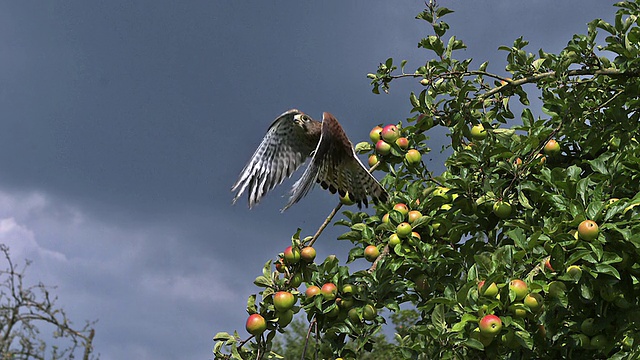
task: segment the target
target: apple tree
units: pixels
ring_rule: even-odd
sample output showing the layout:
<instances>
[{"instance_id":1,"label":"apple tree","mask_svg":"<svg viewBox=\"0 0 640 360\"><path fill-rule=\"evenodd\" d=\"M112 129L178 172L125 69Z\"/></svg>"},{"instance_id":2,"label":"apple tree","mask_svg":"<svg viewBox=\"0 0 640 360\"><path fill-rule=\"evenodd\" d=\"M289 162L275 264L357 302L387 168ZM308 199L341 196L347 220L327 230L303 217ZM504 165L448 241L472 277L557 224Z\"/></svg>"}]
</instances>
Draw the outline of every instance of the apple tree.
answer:
<instances>
[{"instance_id":1,"label":"apple tree","mask_svg":"<svg viewBox=\"0 0 640 360\"><path fill-rule=\"evenodd\" d=\"M380 176L392 199L368 212L353 209L340 212L341 202L314 236L302 237L299 229L292 238L291 248L265 265L263 273L254 282L262 290L249 298L247 311L260 321L246 324L251 335L217 333L214 354L221 359L278 358L272 347L274 337L286 329L294 314L305 316L309 324L303 342L316 344L312 353L303 351L303 358L359 358L371 349L387 313L413 308L419 316L396 335L392 350L396 358L430 359L539 358L637 358L640 354L640 126L640 1L619 1L613 25L597 18L586 25L586 34L574 35L560 53L528 52L523 37L498 49L506 54L505 71L491 72L487 62L474 65L471 59L457 58L465 42L447 34L450 27L442 18L453 11L430 1L416 18L429 28L429 35L419 42L427 60L414 71L405 72L406 62L384 61L370 77L374 93L388 92L395 81L415 81L416 91L409 95L411 118L392 124L380 124L371 130L371 142L357 144L356 150L369 156L369 164ZM308 253L325 226L332 222L346 228L340 239L354 243L344 265L333 255L322 261L296 253ZM443 174L433 174L421 159L429 150L427 137L434 127L445 127L451 140ZM346 265L362 258L371 262L367 267L352 270ZM528 99L538 97L535 107Z\"/></svg>"}]
</instances>

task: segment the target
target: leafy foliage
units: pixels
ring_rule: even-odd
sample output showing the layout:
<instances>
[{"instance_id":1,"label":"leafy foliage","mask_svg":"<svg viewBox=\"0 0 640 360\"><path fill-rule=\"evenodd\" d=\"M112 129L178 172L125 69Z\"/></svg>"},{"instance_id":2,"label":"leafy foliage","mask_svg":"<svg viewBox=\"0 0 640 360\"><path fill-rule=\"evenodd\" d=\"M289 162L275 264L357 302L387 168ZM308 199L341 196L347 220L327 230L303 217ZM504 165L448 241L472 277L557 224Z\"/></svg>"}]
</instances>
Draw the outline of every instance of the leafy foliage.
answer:
<instances>
[{"instance_id":1,"label":"leafy foliage","mask_svg":"<svg viewBox=\"0 0 640 360\"><path fill-rule=\"evenodd\" d=\"M277 321L270 294L278 290L292 290L291 279L299 273L308 286L336 283L340 300L299 294L300 306L293 311L306 313L310 325L306 341L321 337L323 357L360 358L374 347L375 336L386 319L367 312L367 306L398 312L401 305L414 307L419 316L397 333L394 350L404 358L422 359L525 358L604 358L625 359L640 356L640 263L640 144L637 137L640 132L640 28L638 24L640 1L620 1L613 25L598 19L588 23L586 34L574 35L560 54L526 52L527 41L521 38L499 49L506 53L508 77L487 72L487 62L472 70L471 59L458 60L455 56L466 44L454 37L447 37L449 26L441 18L453 11L430 2L416 18L429 24L433 33L418 43L432 56L413 73L404 73L406 62L401 62L399 75L393 59L386 60L370 78L374 93L388 92L393 81L409 78L419 82L422 90L409 96L413 117L398 125L410 148L427 154L427 134L432 125L448 127L452 152L445 163L447 170L436 177L423 165L404 156L409 151L393 142L390 154L375 154L375 144L357 144L357 150L375 156L375 169L386 173L382 183L393 196L389 203L377 206L375 213L344 211L336 224L348 228L339 239L354 243L347 262L364 257L364 247L374 245L383 250L368 269L352 272L331 256L321 263L282 264L281 271L272 272L270 262L256 284L264 288L259 307L250 298L249 313L259 312L269 319L268 331L251 343L225 333L217 334L216 358L245 358L278 357L270 350L274 334L284 331ZM503 326L498 334L488 334L479 323L488 313L499 316ZM316 238L299 239L300 230L291 241L295 248L313 244ZM412 219L394 207L399 202L420 213ZM581 228L584 220L593 220L598 226L591 235ZM528 98L539 95L543 108L532 109ZM410 222L412 235L400 235L399 224ZM526 281L522 295L512 283L516 279ZM603 45L596 43L600 30L606 34Z\"/></svg>"}]
</instances>

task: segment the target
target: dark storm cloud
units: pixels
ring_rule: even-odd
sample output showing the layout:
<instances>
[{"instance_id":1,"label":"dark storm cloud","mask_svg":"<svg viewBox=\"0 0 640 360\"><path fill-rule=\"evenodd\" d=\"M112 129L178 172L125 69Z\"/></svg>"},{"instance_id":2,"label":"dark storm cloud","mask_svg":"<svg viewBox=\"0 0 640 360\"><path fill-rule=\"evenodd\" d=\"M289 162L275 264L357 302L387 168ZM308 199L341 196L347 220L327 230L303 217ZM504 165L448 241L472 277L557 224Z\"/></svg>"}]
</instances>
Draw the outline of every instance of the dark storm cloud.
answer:
<instances>
[{"instance_id":1,"label":"dark storm cloud","mask_svg":"<svg viewBox=\"0 0 640 360\"><path fill-rule=\"evenodd\" d=\"M366 76L388 57L408 60L407 70L425 63L428 53L416 47L419 39L430 34L428 24L413 19L423 6L423 1L391 2L252 2L84 1L42 2L5 2L0 5L0 210L0 240L12 246L17 257L34 259L32 276L59 287L61 303L77 323L98 318L96 346L103 359L199 359L211 357L212 337L216 331L242 331L246 296L258 290L251 283L266 261L282 250L297 227L303 227L303 235L313 234L335 202L335 197L318 189L285 214L279 214L292 180L273 190L255 210L247 211L244 198L232 208L230 187L274 118L294 106L319 119L323 110L335 114L354 143L368 139L369 129L379 123L403 121L409 114L408 92L421 90L413 81L397 82L389 95L373 95ZM535 53L541 46L550 51L559 51L574 32L586 32L586 23L597 16L611 19L614 10L607 1L440 1L457 12L447 17L455 34L470 46L459 57L473 57L475 65L489 59L492 71L503 73L505 53L496 52L498 45L510 45L520 34L532 42L528 50ZM317 246L320 259L332 253L345 254L350 244L333 240L343 229L330 227ZM440 148L448 142L443 130L433 130L430 159L441 163Z\"/></svg>"}]
</instances>

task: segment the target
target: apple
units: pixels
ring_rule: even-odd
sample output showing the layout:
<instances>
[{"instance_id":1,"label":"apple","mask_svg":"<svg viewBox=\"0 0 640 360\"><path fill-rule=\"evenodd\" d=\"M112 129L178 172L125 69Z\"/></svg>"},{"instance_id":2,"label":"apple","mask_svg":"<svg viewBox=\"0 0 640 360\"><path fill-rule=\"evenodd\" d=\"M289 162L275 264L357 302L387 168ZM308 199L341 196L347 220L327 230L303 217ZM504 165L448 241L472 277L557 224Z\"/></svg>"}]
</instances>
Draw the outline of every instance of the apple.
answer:
<instances>
[{"instance_id":1,"label":"apple","mask_svg":"<svg viewBox=\"0 0 640 360\"><path fill-rule=\"evenodd\" d=\"M321 289L317 286L313 285L311 286L310 286L306 289L305 294L307 298L313 297L321 293Z\"/></svg>"},{"instance_id":2,"label":"apple","mask_svg":"<svg viewBox=\"0 0 640 360\"><path fill-rule=\"evenodd\" d=\"M343 196L339 196L339 201L344 205L351 206L349 205L353 205L356 203L349 197L349 193L347 192L343 198Z\"/></svg>"},{"instance_id":3,"label":"apple","mask_svg":"<svg viewBox=\"0 0 640 360\"><path fill-rule=\"evenodd\" d=\"M559 281L552 281L549 285L548 292L549 296L554 297L558 297L562 296L567 289L565 284L563 282Z\"/></svg>"},{"instance_id":4,"label":"apple","mask_svg":"<svg viewBox=\"0 0 640 360\"><path fill-rule=\"evenodd\" d=\"M545 155L538 153L535 158L538 159L538 165L543 165L545 164L547 159Z\"/></svg>"},{"instance_id":5,"label":"apple","mask_svg":"<svg viewBox=\"0 0 640 360\"><path fill-rule=\"evenodd\" d=\"M378 126L376 126L371 130L369 135L370 137L371 142L375 144L379 141L381 140L381 133L383 129L382 127Z\"/></svg>"},{"instance_id":6,"label":"apple","mask_svg":"<svg viewBox=\"0 0 640 360\"><path fill-rule=\"evenodd\" d=\"M378 157L374 154L373 154L369 156L368 160L368 164L371 168L379 162Z\"/></svg>"},{"instance_id":7,"label":"apple","mask_svg":"<svg viewBox=\"0 0 640 360\"><path fill-rule=\"evenodd\" d=\"M405 155L406 162L410 165L416 165L420 163L421 161L421 154L418 150L414 149L409 149Z\"/></svg>"},{"instance_id":8,"label":"apple","mask_svg":"<svg viewBox=\"0 0 640 360\"><path fill-rule=\"evenodd\" d=\"M332 318L334 318L338 316L340 312L340 308L337 305L332 308L327 312L325 313L327 317Z\"/></svg>"},{"instance_id":9,"label":"apple","mask_svg":"<svg viewBox=\"0 0 640 360\"><path fill-rule=\"evenodd\" d=\"M482 334L480 329L479 328L475 328L472 332L470 336L470 337L479 341L482 343L484 347L486 347L490 345L493 341L495 337L491 335L488 335Z\"/></svg>"},{"instance_id":10,"label":"apple","mask_svg":"<svg viewBox=\"0 0 640 360\"><path fill-rule=\"evenodd\" d=\"M419 233L414 231L412 231L411 236L414 238L418 238L416 239L421 240L421 237Z\"/></svg>"},{"instance_id":11,"label":"apple","mask_svg":"<svg viewBox=\"0 0 640 360\"><path fill-rule=\"evenodd\" d=\"M408 139L405 137L399 137L395 142L397 146L401 149L405 150L408 149L409 143Z\"/></svg>"},{"instance_id":12,"label":"apple","mask_svg":"<svg viewBox=\"0 0 640 360\"><path fill-rule=\"evenodd\" d=\"M617 151L619 148L621 143L619 138L613 137L608 142L608 146L611 151Z\"/></svg>"},{"instance_id":13,"label":"apple","mask_svg":"<svg viewBox=\"0 0 640 360\"><path fill-rule=\"evenodd\" d=\"M597 238L599 233L599 227L597 223L591 220L584 220L579 224L578 229L578 233L580 238L587 241L591 241Z\"/></svg>"},{"instance_id":14,"label":"apple","mask_svg":"<svg viewBox=\"0 0 640 360\"><path fill-rule=\"evenodd\" d=\"M500 200L500 201L495 202L493 206L493 213L497 216L502 219L506 219L507 218L511 215L512 209L511 204L510 206L509 202Z\"/></svg>"},{"instance_id":15,"label":"apple","mask_svg":"<svg viewBox=\"0 0 640 360\"><path fill-rule=\"evenodd\" d=\"M281 258L277 260L275 264L276 271L280 272L281 273L285 273L286 271L286 266L284 263L282 258Z\"/></svg>"},{"instance_id":16,"label":"apple","mask_svg":"<svg viewBox=\"0 0 640 360\"><path fill-rule=\"evenodd\" d=\"M282 312L291 309L295 303L295 297L292 293L285 291L279 291L274 294L273 299L274 306L276 310Z\"/></svg>"},{"instance_id":17,"label":"apple","mask_svg":"<svg viewBox=\"0 0 640 360\"><path fill-rule=\"evenodd\" d=\"M510 290L514 292L516 296L515 300L523 300L526 296L528 293L528 285L524 281L517 279L515 279L510 282L509 286Z\"/></svg>"},{"instance_id":18,"label":"apple","mask_svg":"<svg viewBox=\"0 0 640 360\"><path fill-rule=\"evenodd\" d=\"M266 321L262 315L258 314L253 314L248 317L246 324L246 329L248 333L255 336L259 336L265 331L267 326Z\"/></svg>"},{"instance_id":19,"label":"apple","mask_svg":"<svg viewBox=\"0 0 640 360\"><path fill-rule=\"evenodd\" d=\"M376 151L379 155L386 155L390 153L391 149L391 145L387 143L383 140L381 140L377 142L375 147Z\"/></svg>"},{"instance_id":20,"label":"apple","mask_svg":"<svg viewBox=\"0 0 640 360\"><path fill-rule=\"evenodd\" d=\"M348 311L347 315L351 322L355 324L359 324L361 321L360 317L359 316L358 311L356 308L352 308Z\"/></svg>"},{"instance_id":21,"label":"apple","mask_svg":"<svg viewBox=\"0 0 640 360\"><path fill-rule=\"evenodd\" d=\"M402 203L399 203L394 205L393 210L395 210L401 213L402 215L406 217L408 214L409 210L406 204Z\"/></svg>"},{"instance_id":22,"label":"apple","mask_svg":"<svg viewBox=\"0 0 640 360\"><path fill-rule=\"evenodd\" d=\"M336 300L336 304L342 309L348 309L352 308L355 303L354 299L350 298L337 298Z\"/></svg>"},{"instance_id":23,"label":"apple","mask_svg":"<svg viewBox=\"0 0 640 360\"><path fill-rule=\"evenodd\" d=\"M302 261L308 263L309 263L313 262L316 257L316 251L313 247L309 246L306 246L300 250L300 256Z\"/></svg>"},{"instance_id":24,"label":"apple","mask_svg":"<svg viewBox=\"0 0 640 360\"><path fill-rule=\"evenodd\" d=\"M572 265L568 267L566 271L571 277L575 279L579 279L580 278L582 273L582 269L577 265Z\"/></svg>"},{"instance_id":25,"label":"apple","mask_svg":"<svg viewBox=\"0 0 640 360\"><path fill-rule=\"evenodd\" d=\"M520 303L516 303L514 304L509 306L509 310L513 315L514 317L519 318L525 318L527 314L526 308L525 308L524 304Z\"/></svg>"},{"instance_id":26,"label":"apple","mask_svg":"<svg viewBox=\"0 0 640 360\"><path fill-rule=\"evenodd\" d=\"M321 292L325 300L333 300L336 298L337 294L337 288L335 284L331 283L326 283L321 287Z\"/></svg>"},{"instance_id":27,"label":"apple","mask_svg":"<svg viewBox=\"0 0 640 360\"><path fill-rule=\"evenodd\" d=\"M412 228L410 224L406 222L403 222L398 225L396 229L396 232L399 237L404 238L411 234L412 230Z\"/></svg>"},{"instance_id":28,"label":"apple","mask_svg":"<svg viewBox=\"0 0 640 360\"><path fill-rule=\"evenodd\" d=\"M438 236L442 236L446 234L448 230L446 223L443 223L436 221L437 222L433 222L431 226L432 226L434 234Z\"/></svg>"},{"instance_id":29,"label":"apple","mask_svg":"<svg viewBox=\"0 0 640 360\"><path fill-rule=\"evenodd\" d=\"M367 304L363 307L362 314L363 319L368 320L373 320L375 319L377 315L377 311L375 307L374 308L371 304Z\"/></svg>"},{"instance_id":30,"label":"apple","mask_svg":"<svg viewBox=\"0 0 640 360\"><path fill-rule=\"evenodd\" d=\"M432 193L433 197L439 197L448 202L452 200L452 196L447 192L451 189L444 187L438 186Z\"/></svg>"},{"instance_id":31,"label":"apple","mask_svg":"<svg viewBox=\"0 0 640 360\"><path fill-rule=\"evenodd\" d=\"M424 78L420 80L420 84L424 86L430 85L428 84L430 83L429 79Z\"/></svg>"},{"instance_id":32,"label":"apple","mask_svg":"<svg viewBox=\"0 0 640 360\"><path fill-rule=\"evenodd\" d=\"M599 334L591 338L590 343L591 347L595 349L601 350L605 348L607 346L608 340L607 336L603 334Z\"/></svg>"},{"instance_id":33,"label":"apple","mask_svg":"<svg viewBox=\"0 0 640 360\"><path fill-rule=\"evenodd\" d=\"M381 219L383 223L389 223L390 219L389 218L389 214L387 213L383 215L382 219Z\"/></svg>"},{"instance_id":34,"label":"apple","mask_svg":"<svg viewBox=\"0 0 640 360\"><path fill-rule=\"evenodd\" d=\"M480 333L483 335L494 336L500 332L502 328L502 322L500 318L496 315L490 314L491 315L486 315L481 319L479 323Z\"/></svg>"},{"instance_id":35,"label":"apple","mask_svg":"<svg viewBox=\"0 0 640 360\"><path fill-rule=\"evenodd\" d=\"M517 166L521 166L522 164L522 159L519 157L515 159L514 164L517 168Z\"/></svg>"},{"instance_id":36,"label":"apple","mask_svg":"<svg viewBox=\"0 0 640 360\"><path fill-rule=\"evenodd\" d=\"M354 285L350 284L344 284L341 289L341 292L343 296L352 296L356 289L355 289Z\"/></svg>"},{"instance_id":37,"label":"apple","mask_svg":"<svg viewBox=\"0 0 640 360\"><path fill-rule=\"evenodd\" d=\"M595 335L596 331L595 324L595 319L593 318L587 318L581 323L580 328L581 332L587 336L591 336Z\"/></svg>"},{"instance_id":38,"label":"apple","mask_svg":"<svg viewBox=\"0 0 640 360\"><path fill-rule=\"evenodd\" d=\"M288 310L286 311L277 313L278 319L278 324L282 327L286 327L292 321L294 314L293 310Z\"/></svg>"},{"instance_id":39,"label":"apple","mask_svg":"<svg viewBox=\"0 0 640 360\"><path fill-rule=\"evenodd\" d=\"M590 348L590 337L584 334L580 333L575 335L575 339L578 346L584 349L586 349Z\"/></svg>"},{"instance_id":40,"label":"apple","mask_svg":"<svg viewBox=\"0 0 640 360\"><path fill-rule=\"evenodd\" d=\"M382 139L388 143L392 143L400 137L400 131L396 125L390 124L385 126L381 132L381 135Z\"/></svg>"},{"instance_id":41,"label":"apple","mask_svg":"<svg viewBox=\"0 0 640 360\"><path fill-rule=\"evenodd\" d=\"M399 237L396 233L390 235L388 244L390 245L388 246L394 247L397 245L401 243L401 239Z\"/></svg>"},{"instance_id":42,"label":"apple","mask_svg":"<svg viewBox=\"0 0 640 360\"><path fill-rule=\"evenodd\" d=\"M434 122L433 118L425 114L420 114L417 119L416 123L419 128L424 131L428 130L434 126Z\"/></svg>"},{"instance_id":43,"label":"apple","mask_svg":"<svg viewBox=\"0 0 640 360\"><path fill-rule=\"evenodd\" d=\"M290 278L289 283L288 285L292 288L298 288L301 284L303 280L303 278L302 274L298 272L299 273L296 273Z\"/></svg>"},{"instance_id":44,"label":"apple","mask_svg":"<svg viewBox=\"0 0 640 360\"><path fill-rule=\"evenodd\" d=\"M364 250L364 256L367 261L372 262L376 260L380 254L379 249L374 245L368 245Z\"/></svg>"},{"instance_id":45,"label":"apple","mask_svg":"<svg viewBox=\"0 0 640 360\"><path fill-rule=\"evenodd\" d=\"M422 217L421 211L413 210L408 212L408 222L411 224L421 217Z\"/></svg>"},{"instance_id":46,"label":"apple","mask_svg":"<svg viewBox=\"0 0 640 360\"><path fill-rule=\"evenodd\" d=\"M471 128L470 133L471 137L475 140L481 140L486 138L487 137L487 133L483 125L482 124L479 124L475 125Z\"/></svg>"},{"instance_id":47,"label":"apple","mask_svg":"<svg viewBox=\"0 0 640 360\"><path fill-rule=\"evenodd\" d=\"M478 285L478 290L481 295L488 297L494 298L498 294L499 290L495 282L492 282L482 293L482 288L485 284L485 280L482 280Z\"/></svg>"},{"instance_id":48,"label":"apple","mask_svg":"<svg viewBox=\"0 0 640 360\"><path fill-rule=\"evenodd\" d=\"M561 149L560 146L556 140L552 139L545 144L544 149L543 149L545 154L549 156L554 156L560 153Z\"/></svg>"},{"instance_id":49,"label":"apple","mask_svg":"<svg viewBox=\"0 0 640 360\"><path fill-rule=\"evenodd\" d=\"M531 293L527 295L526 295L523 301L526 306L529 307L532 312L536 312L541 309L544 301L543 302L543 297L538 293Z\"/></svg>"},{"instance_id":50,"label":"apple","mask_svg":"<svg viewBox=\"0 0 640 360\"><path fill-rule=\"evenodd\" d=\"M544 263L545 268L552 272L556 272L555 271L551 265L550 262L550 258L547 258Z\"/></svg>"},{"instance_id":51,"label":"apple","mask_svg":"<svg viewBox=\"0 0 640 360\"><path fill-rule=\"evenodd\" d=\"M299 262L300 260L300 252L298 248L293 248L291 245L284 250L284 259L287 264L295 264Z\"/></svg>"}]
</instances>

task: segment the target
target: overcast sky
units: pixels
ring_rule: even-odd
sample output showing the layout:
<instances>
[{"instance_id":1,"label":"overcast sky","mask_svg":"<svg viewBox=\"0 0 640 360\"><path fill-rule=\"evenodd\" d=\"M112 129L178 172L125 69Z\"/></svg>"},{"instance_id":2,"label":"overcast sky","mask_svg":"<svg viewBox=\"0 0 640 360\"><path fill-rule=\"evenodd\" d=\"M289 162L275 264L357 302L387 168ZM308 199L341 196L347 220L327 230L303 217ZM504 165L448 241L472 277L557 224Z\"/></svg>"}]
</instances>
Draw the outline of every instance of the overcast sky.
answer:
<instances>
[{"instance_id":1,"label":"overcast sky","mask_svg":"<svg viewBox=\"0 0 640 360\"><path fill-rule=\"evenodd\" d=\"M232 207L230 187L275 117L293 106L319 119L324 110L336 115L354 144L367 139L373 125L403 120L410 116L409 91L420 91L419 83L409 80L392 84L391 95L373 95L366 76L388 57L409 60L407 69L416 69L431 55L415 45L430 32L426 22L414 20L424 1L163 1L73 1L0 1L0 241L10 245L14 260L33 259L27 278L58 286L59 303L79 327L87 320L97 320L95 349L103 359L209 359L215 332L237 330L245 337L246 298L259 290L251 284L265 262L289 245L291 236L299 226L305 235L313 234L337 201L319 188L284 214L280 213L292 180L277 188L250 212L244 199ZM457 56L474 58L474 67L489 59L489 70L503 75L505 52L497 52L498 45L510 45L521 35L531 42L528 51L558 52L574 33L586 33L586 23L595 18L613 19L613 1L593 0L477 1L441 1L456 12L444 19L469 48ZM343 229L331 229L317 242L319 260L334 252L344 262L349 245L334 239ZM428 156L436 170L443 159L437 152L446 141L440 128L431 132L433 153Z\"/></svg>"}]
</instances>

